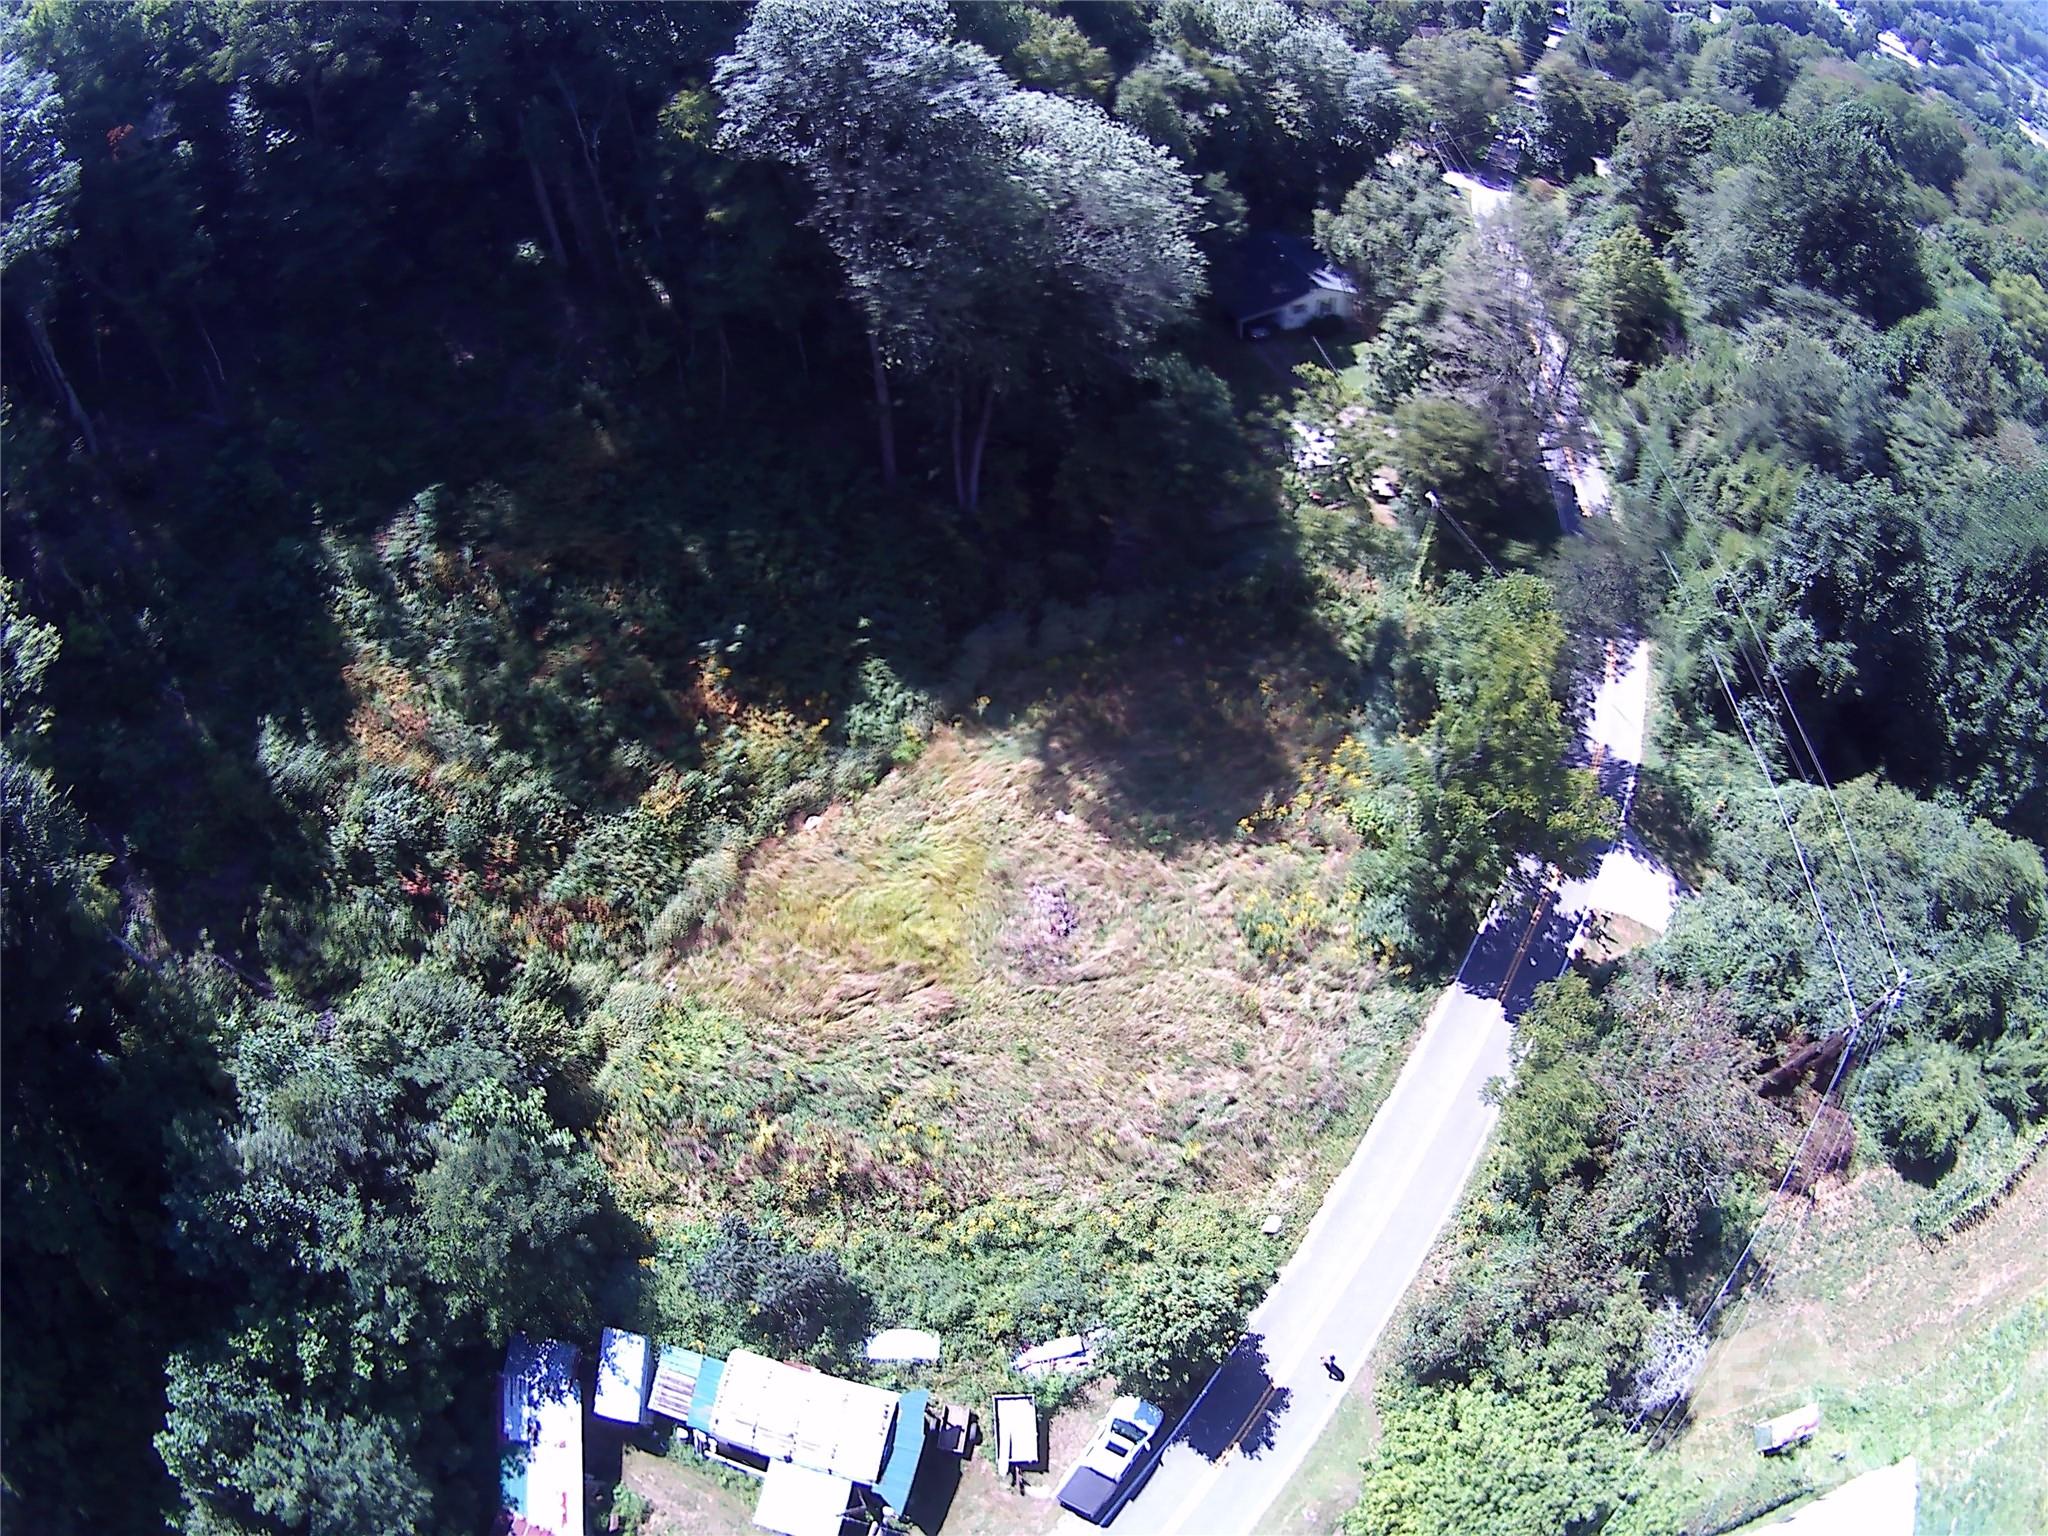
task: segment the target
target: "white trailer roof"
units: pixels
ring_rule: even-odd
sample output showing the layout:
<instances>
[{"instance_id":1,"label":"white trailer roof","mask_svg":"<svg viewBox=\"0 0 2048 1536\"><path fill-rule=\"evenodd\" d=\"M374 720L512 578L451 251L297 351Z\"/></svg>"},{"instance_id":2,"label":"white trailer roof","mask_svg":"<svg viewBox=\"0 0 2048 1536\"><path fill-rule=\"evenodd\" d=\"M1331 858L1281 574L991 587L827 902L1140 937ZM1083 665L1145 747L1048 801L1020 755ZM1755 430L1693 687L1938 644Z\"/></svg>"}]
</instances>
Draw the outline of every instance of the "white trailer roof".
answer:
<instances>
[{"instance_id":1,"label":"white trailer roof","mask_svg":"<svg viewBox=\"0 0 2048 1536\"><path fill-rule=\"evenodd\" d=\"M617 1422L639 1424L646 1422L651 1350L646 1336L607 1327L602 1330L593 1409L598 1416Z\"/></svg>"},{"instance_id":2,"label":"white trailer roof","mask_svg":"<svg viewBox=\"0 0 2048 1536\"><path fill-rule=\"evenodd\" d=\"M883 1331L866 1341L864 1349L865 1357L872 1362L936 1363L940 1359L942 1342L937 1335L928 1331L906 1328L892 1328Z\"/></svg>"},{"instance_id":3,"label":"white trailer roof","mask_svg":"<svg viewBox=\"0 0 2048 1536\"><path fill-rule=\"evenodd\" d=\"M997 1457L999 1464L1006 1468L1013 1465L1037 1466L1041 1458L1038 1416L1034 1399L1021 1395L1002 1395L995 1399L997 1427Z\"/></svg>"},{"instance_id":4,"label":"white trailer roof","mask_svg":"<svg viewBox=\"0 0 2048 1536\"><path fill-rule=\"evenodd\" d=\"M790 1461L871 1486L881 1474L898 1405L897 1393L784 1364L747 1350L737 1350L728 1358L709 1420L710 1432L719 1440L751 1450L774 1461Z\"/></svg>"},{"instance_id":5,"label":"white trailer roof","mask_svg":"<svg viewBox=\"0 0 2048 1536\"><path fill-rule=\"evenodd\" d=\"M767 1468L752 1522L781 1536L839 1536L841 1523L851 1501L852 1483L847 1479L789 1462L775 1462Z\"/></svg>"}]
</instances>

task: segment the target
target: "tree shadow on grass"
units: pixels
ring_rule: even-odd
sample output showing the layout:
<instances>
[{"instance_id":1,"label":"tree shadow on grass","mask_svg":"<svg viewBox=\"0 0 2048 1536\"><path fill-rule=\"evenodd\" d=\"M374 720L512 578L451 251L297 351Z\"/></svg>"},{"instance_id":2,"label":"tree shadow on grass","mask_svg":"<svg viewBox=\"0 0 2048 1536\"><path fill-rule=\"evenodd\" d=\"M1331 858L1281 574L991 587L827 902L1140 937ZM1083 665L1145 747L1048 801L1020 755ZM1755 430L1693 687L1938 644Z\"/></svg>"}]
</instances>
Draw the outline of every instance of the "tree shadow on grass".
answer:
<instances>
[{"instance_id":1,"label":"tree shadow on grass","mask_svg":"<svg viewBox=\"0 0 2048 1536\"><path fill-rule=\"evenodd\" d=\"M1357 669L1315 630L1284 615L1273 634L1245 635L1196 612L1100 663L1050 700L1033 743L1044 770L1040 790L1049 807L1083 816L1101 832L1169 854L1195 843L1226 840L1240 820L1296 791L1302 758L1329 729L1326 705L1350 692Z\"/></svg>"}]
</instances>

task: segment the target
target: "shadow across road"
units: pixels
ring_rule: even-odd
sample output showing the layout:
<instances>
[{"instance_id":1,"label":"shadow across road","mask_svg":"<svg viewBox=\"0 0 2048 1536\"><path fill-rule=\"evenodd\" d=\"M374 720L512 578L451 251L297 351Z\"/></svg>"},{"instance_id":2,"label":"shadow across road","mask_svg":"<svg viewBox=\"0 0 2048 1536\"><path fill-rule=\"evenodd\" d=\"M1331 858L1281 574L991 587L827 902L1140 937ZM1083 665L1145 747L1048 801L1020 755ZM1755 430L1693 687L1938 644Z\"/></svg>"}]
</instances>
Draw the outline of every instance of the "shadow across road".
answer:
<instances>
[{"instance_id":1,"label":"shadow across road","mask_svg":"<svg viewBox=\"0 0 2048 1536\"><path fill-rule=\"evenodd\" d=\"M1244 1335L1207 1386L1175 1438L1209 1461L1218 1461L1234 1447L1244 1455L1255 1458L1271 1446L1275 1423L1288 1407L1292 1392L1274 1382L1261 1333Z\"/></svg>"},{"instance_id":2,"label":"shadow across road","mask_svg":"<svg viewBox=\"0 0 2048 1536\"><path fill-rule=\"evenodd\" d=\"M1538 986L1562 974L1583 914L1561 912L1555 889L1543 889L1523 894L1496 915L1478 935L1457 977L1459 984L1477 996L1499 1000L1509 1021L1517 1020L1528 1008Z\"/></svg>"}]
</instances>

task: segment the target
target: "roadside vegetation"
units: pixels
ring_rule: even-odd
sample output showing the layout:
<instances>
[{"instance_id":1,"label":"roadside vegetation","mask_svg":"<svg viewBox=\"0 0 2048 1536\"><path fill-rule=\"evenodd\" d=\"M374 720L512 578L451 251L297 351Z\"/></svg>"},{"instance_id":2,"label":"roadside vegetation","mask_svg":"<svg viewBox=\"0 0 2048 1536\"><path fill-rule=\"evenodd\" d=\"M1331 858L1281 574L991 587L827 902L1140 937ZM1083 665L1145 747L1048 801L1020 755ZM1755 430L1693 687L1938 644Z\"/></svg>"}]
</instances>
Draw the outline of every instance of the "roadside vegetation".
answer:
<instances>
[{"instance_id":1,"label":"roadside vegetation","mask_svg":"<svg viewBox=\"0 0 2048 1536\"><path fill-rule=\"evenodd\" d=\"M1641 5L1574 32L1545 61L1525 122L1506 124L1532 180L1502 217L1592 410L1619 486L1619 529L1574 542L1551 569L1562 612L1634 613L1660 648L1660 727L1634 819L1697 887L1664 935L1547 986L1520 1023L1495 1151L1380 1364L1381 1421L1351 1532L1726 1530L1787 1497L1917 1449L1930 1471L1928 1505L1988 1531L2023 1507L2040 1431L2019 1420L1980 1438L1937 1405L2020 1395L2029 1365L1995 1366L1966 1307L1936 1331L1955 1356L1885 1383L1883 1365L1788 1361L1783 1390L1742 1418L1718 1380L1777 1304L1747 1302L1786 1263L1833 1266L1853 1296L1898 1284L1891 1253L1941 1243L1997 1209L2038 1151L2048 1102L2042 799L2048 481L2042 445L2048 361L2019 298L2041 275L2048 162L1980 92L1933 89L1819 12L1735 8L1720 24ZM1835 1430L1769 1469L1748 1449L1747 1423L1818 1394ZM1800 1213L1881 1186L1888 1194L1850 1257L1844 1232ZM1867 1308L1838 1293L1827 1310L1830 1337L1860 1336ZM2033 1351L2025 1311L1995 1325L2006 1347ZM2023 1199L2013 1219L2038 1242L2037 1203ZM1567 122L1592 136L1579 156L1556 137ZM1855 23L1928 27L1870 8ZM1957 1457L1983 1492L1966 1510ZM1824 1460L1847 1442L1854 1466Z\"/></svg>"},{"instance_id":2,"label":"roadside vegetation","mask_svg":"<svg viewBox=\"0 0 2048 1536\"><path fill-rule=\"evenodd\" d=\"M172 1523L190 1531L481 1529L497 1492L487 1387L513 1330L586 1338L604 1321L844 1365L874 1322L930 1323L948 1335L947 1385L978 1394L1022 1344L1103 1325L1118 1378L1171 1401L1226 1345L1388 1084L1428 993L1522 846L1571 851L1599 814L1587 776L1561 768L1572 670L1541 582L1488 586L1416 516L1297 472L1288 400L1322 391L1233 342L1196 297L1246 227L1308 227L1414 126L1394 51L1421 17L1305 15L1271 4L1059 8L912 5L271 11L50 6L6 10L6 808L6 1450L9 1515L54 1532ZM1421 411L1404 462L1445 464L1472 420ZM1523 561L1550 536L1527 484L1520 515L1490 546ZM869 133L902 151L885 168L848 151Z\"/></svg>"}]
</instances>

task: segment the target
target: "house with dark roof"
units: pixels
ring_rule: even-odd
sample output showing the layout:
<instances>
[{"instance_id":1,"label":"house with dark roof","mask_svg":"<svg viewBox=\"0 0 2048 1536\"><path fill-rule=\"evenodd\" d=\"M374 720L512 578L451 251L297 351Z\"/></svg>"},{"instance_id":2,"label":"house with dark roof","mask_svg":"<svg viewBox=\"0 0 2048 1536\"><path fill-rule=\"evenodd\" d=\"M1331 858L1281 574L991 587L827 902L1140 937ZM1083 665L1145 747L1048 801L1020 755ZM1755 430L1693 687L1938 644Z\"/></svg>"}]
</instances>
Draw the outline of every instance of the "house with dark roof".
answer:
<instances>
[{"instance_id":1,"label":"house with dark roof","mask_svg":"<svg viewBox=\"0 0 2048 1536\"><path fill-rule=\"evenodd\" d=\"M1247 236L1217 269L1214 284L1216 298L1242 337L1264 329L1297 329L1319 318L1349 317L1357 294L1356 283L1300 236L1269 232Z\"/></svg>"}]
</instances>

